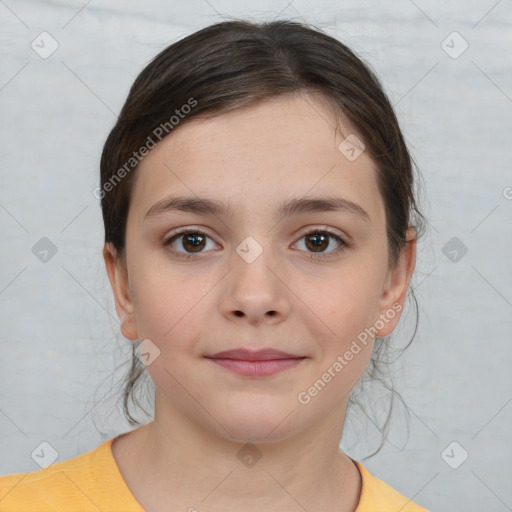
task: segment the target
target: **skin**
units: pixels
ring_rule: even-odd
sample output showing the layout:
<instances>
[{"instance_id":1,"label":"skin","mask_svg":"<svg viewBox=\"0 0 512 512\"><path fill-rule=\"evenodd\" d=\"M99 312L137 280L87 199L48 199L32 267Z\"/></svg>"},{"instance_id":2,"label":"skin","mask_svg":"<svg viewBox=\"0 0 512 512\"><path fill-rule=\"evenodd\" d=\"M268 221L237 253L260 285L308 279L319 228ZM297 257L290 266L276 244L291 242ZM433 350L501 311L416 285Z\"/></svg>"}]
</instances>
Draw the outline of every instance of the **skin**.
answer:
<instances>
[{"instance_id":1,"label":"skin","mask_svg":"<svg viewBox=\"0 0 512 512\"><path fill-rule=\"evenodd\" d=\"M366 151L352 162L337 148L349 133L358 133L345 121L339 122L328 102L319 95L285 95L210 119L194 119L178 127L145 157L138 167L127 223L125 255L119 257L109 243L104 246L104 258L124 336L132 341L150 339L161 353L146 369L156 386L154 421L115 439L112 450L118 466L134 496L148 511L171 510L257 511L354 511L359 501L361 482L359 472L350 458L339 449L349 393L361 377L372 353L372 338L306 406L298 402L298 394L309 389L362 332L398 304L403 307L416 259L416 236L412 227L407 234L408 241L395 268L389 267L384 204L377 187L375 165ZM270 347L307 358L296 367L263 379L234 375L203 356L238 347L255 349ZM369 214L369 221L348 212L312 212L277 219L276 210L284 199L322 196L343 197L360 205ZM175 211L144 219L146 213L159 199L175 195L213 198L231 204L233 217ZM333 252L340 244L334 239L321 245L325 259L311 259L315 253L305 234L314 229L329 228L350 244L340 253ZM162 245L180 227L200 228L209 234L201 253L195 253L183 236L175 238L172 247ZM235 251L248 235L256 239L264 252L250 264ZM245 466L236 455L247 442L255 445L262 458L252 467ZM375 335L382 337L392 333L401 316L399 311ZM187 261L174 256L171 249L191 256Z\"/></svg>"}]
</instances>

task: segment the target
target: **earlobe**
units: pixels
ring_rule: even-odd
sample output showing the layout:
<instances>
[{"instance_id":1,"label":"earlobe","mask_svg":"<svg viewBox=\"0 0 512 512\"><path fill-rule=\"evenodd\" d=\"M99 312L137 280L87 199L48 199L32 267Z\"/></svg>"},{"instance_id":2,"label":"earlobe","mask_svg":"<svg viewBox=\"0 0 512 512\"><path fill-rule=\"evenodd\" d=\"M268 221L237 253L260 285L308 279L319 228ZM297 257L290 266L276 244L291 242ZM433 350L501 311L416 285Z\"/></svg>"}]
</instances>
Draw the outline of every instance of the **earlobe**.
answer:
<instances>
[{"instance_id":1,"label":"earlobe","mask_svg":"<svg viewBox=\"0 0 512 512\"><path fill-rule=\"evenodd\" d=\"M121 332L124 337L131 340L136 340L138 337L133 310L133 304L130 296L130 292L128 282L128 275L125 263L119 256L112 243L108 242L103 249L103 255L107 272L114 296L116 310L121 323Z\"/></svg>"},{"instance_id":2,"label":"earlobe","mask_svg":"<svg viewBox=\"0 0 512 512\"><path fill-rule=\"evenodd\" d=\"M389 270L386 285L382 293L379 308L379 318L376 319L377 332L376 337L384 337L389 335L397 325L402 313L410 283L415 268L416 258L417 236L414 228L409 228L406 238L406 242L396 266Z\"/></svg>"}]
</instances>

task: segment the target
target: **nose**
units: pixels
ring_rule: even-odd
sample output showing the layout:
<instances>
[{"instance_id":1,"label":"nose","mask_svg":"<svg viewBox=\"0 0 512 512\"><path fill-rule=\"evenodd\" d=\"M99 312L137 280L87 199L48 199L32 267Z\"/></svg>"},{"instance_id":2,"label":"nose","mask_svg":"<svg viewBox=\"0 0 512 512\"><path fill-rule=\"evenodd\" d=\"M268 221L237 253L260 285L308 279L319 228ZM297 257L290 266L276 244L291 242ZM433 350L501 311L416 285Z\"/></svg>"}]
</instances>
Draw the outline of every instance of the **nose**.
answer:
<instances>
[{"instance_id":1,"label":"nose","mask_svg":"<svg viewBox=\"0 0 512 512\"><path fill-rule=\"evenodd\" d=\"M276 258L272 255L270 250L264 250L260 256L250 263L235 255L234 267L226 277L219 307L223 315L230 321L245 322L252 325L260 323L278 323L284 320L289 314L291 308L290 299L291 292L285 284L288 276L284 275L284 270L276 262Z\"/></svg>"}]
</instances>

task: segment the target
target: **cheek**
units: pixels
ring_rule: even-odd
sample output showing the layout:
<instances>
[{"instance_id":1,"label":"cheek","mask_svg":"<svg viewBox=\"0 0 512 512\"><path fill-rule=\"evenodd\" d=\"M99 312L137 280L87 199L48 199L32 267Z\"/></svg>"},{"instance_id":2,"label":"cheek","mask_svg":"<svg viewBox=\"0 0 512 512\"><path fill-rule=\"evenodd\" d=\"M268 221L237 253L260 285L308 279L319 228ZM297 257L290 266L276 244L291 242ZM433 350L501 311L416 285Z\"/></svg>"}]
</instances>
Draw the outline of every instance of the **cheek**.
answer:
<instances>
[{"instance_id":1,"label":"cheek","mask_svg":"<svg viewBox=\"0 0 512 512\"><path fill-rule=\"evenodd\" d=\"M183 306L183 301L177 300L177 294L175 288L182 285L171 279L167 270L161 266L153 265L149 259L143 262L133 258L132 262L131 283L131 292L135 317L140 338L150 338L154 337L161 338L177 321L179 317L185 313L180 311Z\"/></svg>"},{"instance_id":2,"label":"cheek","mask_svg":"<svg viewBox=\"0 0 512 512\"><path fill-rule=\"evenodd\" d=\"M374 328L378 309L380 278L376 270L371 271L368 266L351 267L351 272L341 272L321 286L316 288L314 293L303 288L301 292L304 301L312 312L305 316L303 321L308 323L308 329L317 343L320 365L314 377L321 378L323 372L330 371L332 380L335 384L330 388L337 388L336 393L345 394L355 385L364 372L372 353ZM325 380L330 378L327 374ZM337 378L332 378L333 373Z\"/></svg>"},{"instance_id":3,"label":"cheek","mask_svg":"<svg viewBox=\"0 0 512 512\"><path fill-rule=\"evenodd\" d=\"M307 286L301 286L297 294L314 314L309 315L310 321L318 324L323 334L332 340L334 346L338 340L347 340L359 333L374 322L378 307L380 284L380 278L376 271L367 266L348 266L328 277L316 281L315 287L311 281Z\"/></svg>"},{"instance_id":4,"label":"cheek","mask_svg":"<svg viewBox=\"0 0 512 512\"><path fill-rule=\"evenodd\" d=\"M132 293L135 319L140 340L148 338L154 342L163 352L173 349L177 355L180 351L180 345L186 346L187 350L193 350L197 342L197 335L201 321L206 315L204 308L209 306L211 312L212 305L209 293L215 285L215 276L208 276L203 279L197 278L197 273L183 267L174 270L168 262L144 263L139 263L133 258Z\"/></svg>"}]
</instances>

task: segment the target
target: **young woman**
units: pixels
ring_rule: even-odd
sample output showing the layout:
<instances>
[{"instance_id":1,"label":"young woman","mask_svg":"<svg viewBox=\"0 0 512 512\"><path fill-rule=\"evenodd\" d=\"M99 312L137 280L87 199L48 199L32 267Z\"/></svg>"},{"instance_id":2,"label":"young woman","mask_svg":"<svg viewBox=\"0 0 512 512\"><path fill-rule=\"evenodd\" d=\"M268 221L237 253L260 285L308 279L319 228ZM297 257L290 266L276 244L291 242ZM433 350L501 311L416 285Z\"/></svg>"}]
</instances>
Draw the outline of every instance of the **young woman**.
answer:
<instances>
[{"instance_id":1,"label":"young woman","mask_svg":"<svg viewBox=\"0 0 512 512\"><path fill-rule=\"evenodd\" d=\"M101 162L101 186L94 192L101 200L105 230L104 257L124 337L139 344L133 368L146 369L156 387L154 420L105 442L93 450L37 471L0 477L0 511L32 511L241 511L405 512L425 510L377 478L339 449L350 393L372 361L372 355L398 323L409 289L422 222L414 197L412 161L391 106L376 77L345 45L312 27L289 21L255 23L239 20L211 25L164 49L137 77L118 119L105 144Z\"/></svg>"}]
</instances>

